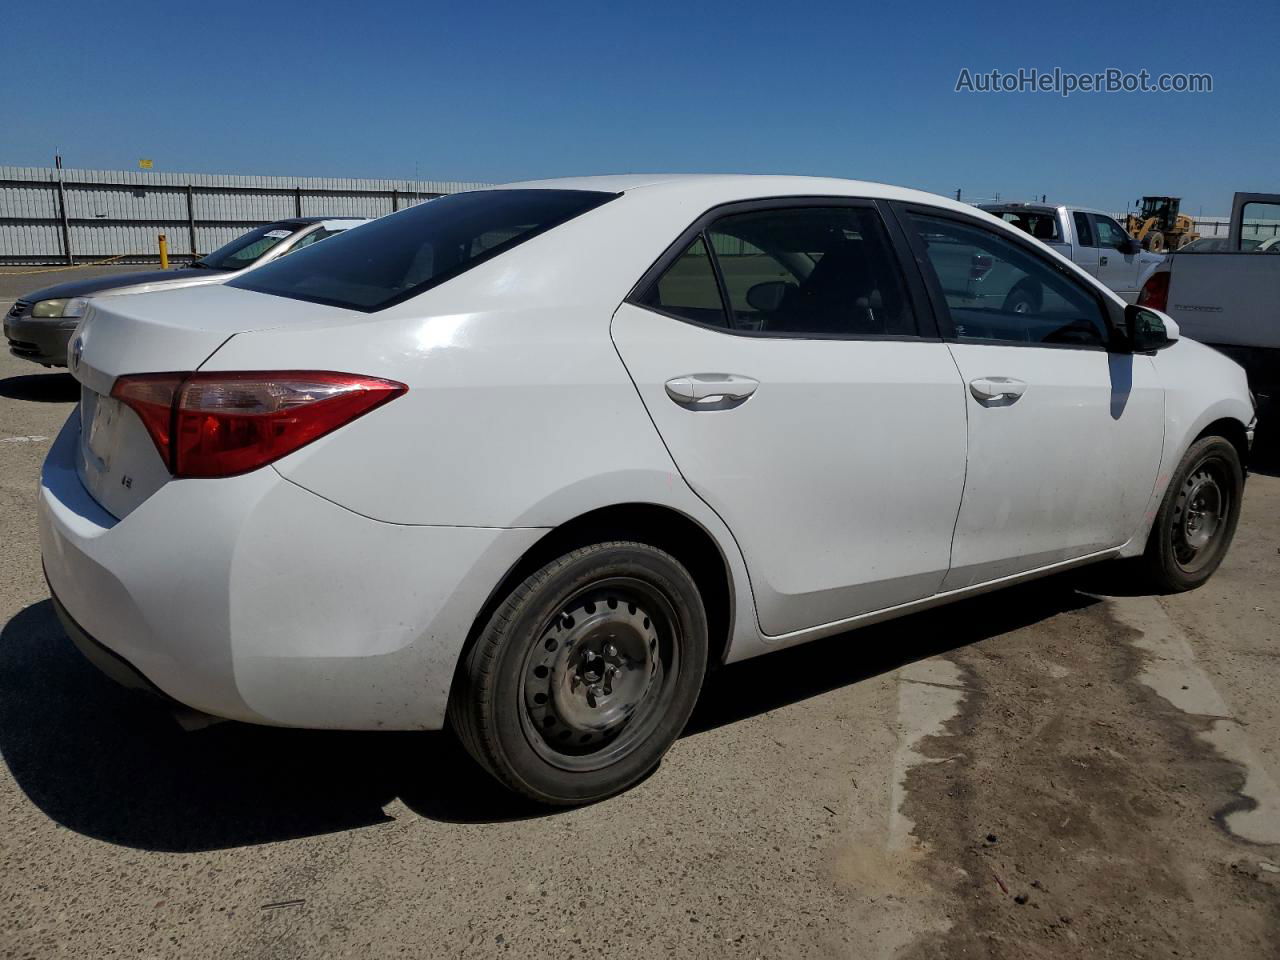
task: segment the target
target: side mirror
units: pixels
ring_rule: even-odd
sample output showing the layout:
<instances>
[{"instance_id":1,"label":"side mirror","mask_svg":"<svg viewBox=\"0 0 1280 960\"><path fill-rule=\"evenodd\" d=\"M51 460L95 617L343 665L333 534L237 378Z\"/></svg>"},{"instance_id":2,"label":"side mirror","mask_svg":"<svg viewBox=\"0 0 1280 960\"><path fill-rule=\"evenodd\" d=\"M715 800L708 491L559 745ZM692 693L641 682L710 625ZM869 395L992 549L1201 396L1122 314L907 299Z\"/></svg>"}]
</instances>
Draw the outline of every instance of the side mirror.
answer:
<instances>
[{"instance_id":1,"label":"side mirror","mask_svg":"<svg viewBox=\"0 0 1280 960\"><path fill-rule=\"evenodd\" d=\"M1134 304L1128 304L1124 310L1125 330L1131 349L1136 353L1152 352L1170 346L1179 339L1180 334L1176 323L1167 314Z\"/></svg>"},{"instance_id":2,"label":"side mirror","mask_svg":"<svg viewBox=\"0 0 1280 960\"><path fill-rule=\"evenodd\" d=\"M772 312L777 310L781 304L787 292L793 285L785 281L766 281L754 285L749 288L746 294L747 303L752 309L762 312Z\"/></svg>"},{"instance_id":3,"label":"side mirror","mask_svg":"<svg viewBox=\"0 0 1280 960\"><path fill-rule=\"evenodd\" d=\"M1131 255L1136 254L1141 251L1142 247L1141 242L1131 237L1124 242L1122 249L1122 253L1126 255Z\"/></svg>"}]
</instances>

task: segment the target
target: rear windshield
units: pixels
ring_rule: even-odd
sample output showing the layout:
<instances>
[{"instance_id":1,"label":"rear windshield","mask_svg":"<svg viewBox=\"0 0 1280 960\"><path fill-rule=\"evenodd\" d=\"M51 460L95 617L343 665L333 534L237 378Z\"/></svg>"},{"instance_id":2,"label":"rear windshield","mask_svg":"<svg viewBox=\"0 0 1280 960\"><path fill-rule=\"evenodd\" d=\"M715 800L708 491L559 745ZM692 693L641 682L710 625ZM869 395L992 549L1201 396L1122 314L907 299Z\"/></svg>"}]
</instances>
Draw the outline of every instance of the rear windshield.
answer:
<instances>
[{"instance_id":1,"label":"rear windshield","mask_svg":"<svg viewBox=\"0 0 1280 960\"><path fill-rule=\"evenodd\" d=\"M1059 242L1061 238L1058 227L1058 218L1056 213L1046 212L1014 211L1002 211L997 213L1003 220L1036 238L1046 242Z\"/></svg>"},{"instance_id":2,"label":"rear windshield","mask_svg":"<svg viewBox=\"0 0 1280 960\"><path fill-rule=\"evenodd\" d=\"M396 304L445 281L613 198L616 194L590 191L538 190L489 190L448 195L379 219L264 266L228 284L242 289L370 312Z\"/></svg>"}]
</instances>

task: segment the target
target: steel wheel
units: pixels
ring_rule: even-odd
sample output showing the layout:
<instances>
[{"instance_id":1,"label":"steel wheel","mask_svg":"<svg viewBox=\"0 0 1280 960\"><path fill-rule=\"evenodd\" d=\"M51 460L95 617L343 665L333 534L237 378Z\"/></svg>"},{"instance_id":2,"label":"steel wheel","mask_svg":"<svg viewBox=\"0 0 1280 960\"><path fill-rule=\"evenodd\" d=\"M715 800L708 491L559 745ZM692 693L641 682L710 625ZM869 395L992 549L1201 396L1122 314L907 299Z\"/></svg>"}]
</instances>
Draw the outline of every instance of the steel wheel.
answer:
<instances>
[{"instance_id":1,"label":"steel wheel","mask_svg":"<svg viewBox=\"0 0 1280 960\"><path fill-rule=\"evenodd\" d=\"M1188 573L1195 573L1209 561L1216 551L1231 507L1231 493L1225 465L1220 459L1211 456L1205 458L1191 470L1178 493L1172 516L1172 542L1174 557L1179 566Z\"/></svg>"},{"instance_id":2,"label":"steel wheel","mask_svg":"<svg viewBox=\"0 0 1280 960\"><path fill-rule=\"evenodd\" d=\"M523 724L531 745L546 761L567 770L594 770L616 761L647 735L670 688L668 677L678 670L679 644L672 642L678 626L667 601L643 581L614 577L579 592L548 620L525 660Z\"/></svg>"},{"instance_id":3,"label":"steel wheel","mask_svg":"<svg viewBox=\"0 0 1280 960\"><path fill-rule=\"evenodd\" d=\"M460 665L449 704L450 722L465 747L482 766L508 787L543 804L578 804L602 799L634 784L655 768L685 726L700 690L708 656L708 621L698 585L683 564L667 551L639 541L610 540L575 548L545 563L512 588L492 613Z\"/></svg>"},{"instance_id":4,"label":"steel wheel","mask_svg":"<svg viewBox=\"0 0 1280 960\"><path fill-rule=\"evenodd\" d=\"M1238 522L1244 486L1244 471L1238 450L1230 441L1220 436L1206 436L1192 444L1174 471L1157 512L1140 567L1149 585L1163 592L1180 592L1198 587L1212 575L1224 558Z\"/></svg>"}]
</instances>

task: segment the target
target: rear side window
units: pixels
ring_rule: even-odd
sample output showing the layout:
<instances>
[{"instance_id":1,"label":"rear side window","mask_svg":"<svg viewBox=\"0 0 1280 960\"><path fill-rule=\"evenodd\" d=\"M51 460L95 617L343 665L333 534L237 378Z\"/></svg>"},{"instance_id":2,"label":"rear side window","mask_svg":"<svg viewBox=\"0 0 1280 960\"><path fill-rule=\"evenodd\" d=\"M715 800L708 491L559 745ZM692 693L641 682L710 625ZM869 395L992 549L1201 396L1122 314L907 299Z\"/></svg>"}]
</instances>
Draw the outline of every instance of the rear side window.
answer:
<instances>
[{"instance_id":1,"label":"rear side window","mask_svg":"<svg viewBox=\"0 0 1280 960\"><path fill-rule=\"evenodd\" d=\"M1093 247L1097 245L1094 240L1092 227L1087 214L1082 212L1074 212L1073 217L1078 245L1085 247Z\"/></svg>"},{"instance_id":2,"label":"rear side window","mask_svg":"<svg viewBox=\"0 0 1280 960\"><path fill-rule=\"evenodd\" d=\"M840 206L765 210L729 216L715 222L708 231L729 300L732 324L735 328L782 336L882 337L916 335L917 328L886 230L877 212L871 207Z\"/></svg>"},{"instance_id":3,"label":"rear side window","mask_svg":"<svg viewBox=\"0 0 1280 960\"><path fill-rule=\"evenodd\" d=\"M616 194L592 191L536 190L482 190L445 196L360 226L260 268L228 285L258 292L370 312L402 302L612 199Z\"/></svg>"},{"instance_id":4,"label":"rear side window","mask_svg":"<svg viewBox=\"0 0 1280 960\"><path fill-rule=\"evenodd\" d=\"M676 317L741 332L792 338L819 337L841 338L917 336L916 322L887 232L878 212L869 206L798 207L794 206L732 214L713 221L636 301ZM720 285L728 304L721 305Z\"/></svg>"},{"instance_id":5,"label":"rear side window","mask_svg":"<svg viewBox=\"0 0 1280 960\"><path fill-rule=\"evenodd\" d=\"M640 304L677 317L699 323L725 327L726 319L714 270L704 239L700 234L639 300Z\"/></svg>"}]
</instances>

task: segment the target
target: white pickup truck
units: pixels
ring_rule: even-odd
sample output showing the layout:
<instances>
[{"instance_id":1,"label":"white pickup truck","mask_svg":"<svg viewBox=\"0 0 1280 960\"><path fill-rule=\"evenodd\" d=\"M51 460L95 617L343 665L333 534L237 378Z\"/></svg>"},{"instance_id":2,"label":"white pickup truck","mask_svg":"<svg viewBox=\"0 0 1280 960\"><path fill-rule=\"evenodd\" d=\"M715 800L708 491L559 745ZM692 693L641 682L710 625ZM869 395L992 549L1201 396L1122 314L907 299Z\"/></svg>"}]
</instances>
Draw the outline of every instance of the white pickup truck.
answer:
<instances>
[{"instance_id":1,"label":"white pickup truck","mask_svg":"<svg viewBox=\"0 0 1280 960\"><path fill-rule=\"evenodd\" d=\"M1039 203L1001 203L997 204L979 204L980 208L1018 227L1051 247L1097 278L1128 302L1134 302L1148 277L1165 260L1164 256L1143 251L1138 241L1132 238L1116 220L1103 212L1080 207Z\"/></svg>"},{"instance_id":2,"label":"white pickup truck","mask_svg":"<svg viewBox=\"0 0 1280 960\"><path fill-rule=\"evenodd\" d=\"M1246 369L1252 390L1260 396L1280 397L1280 194L1238 193L1234 197L1228 237L1224 248L1210 248L1204 252L1187 247L1170 256L1145 282L1138 303L1164 311L1174 318L1184 335L1210 345L1232 357Z\"/></svg>"}]
</instances>

